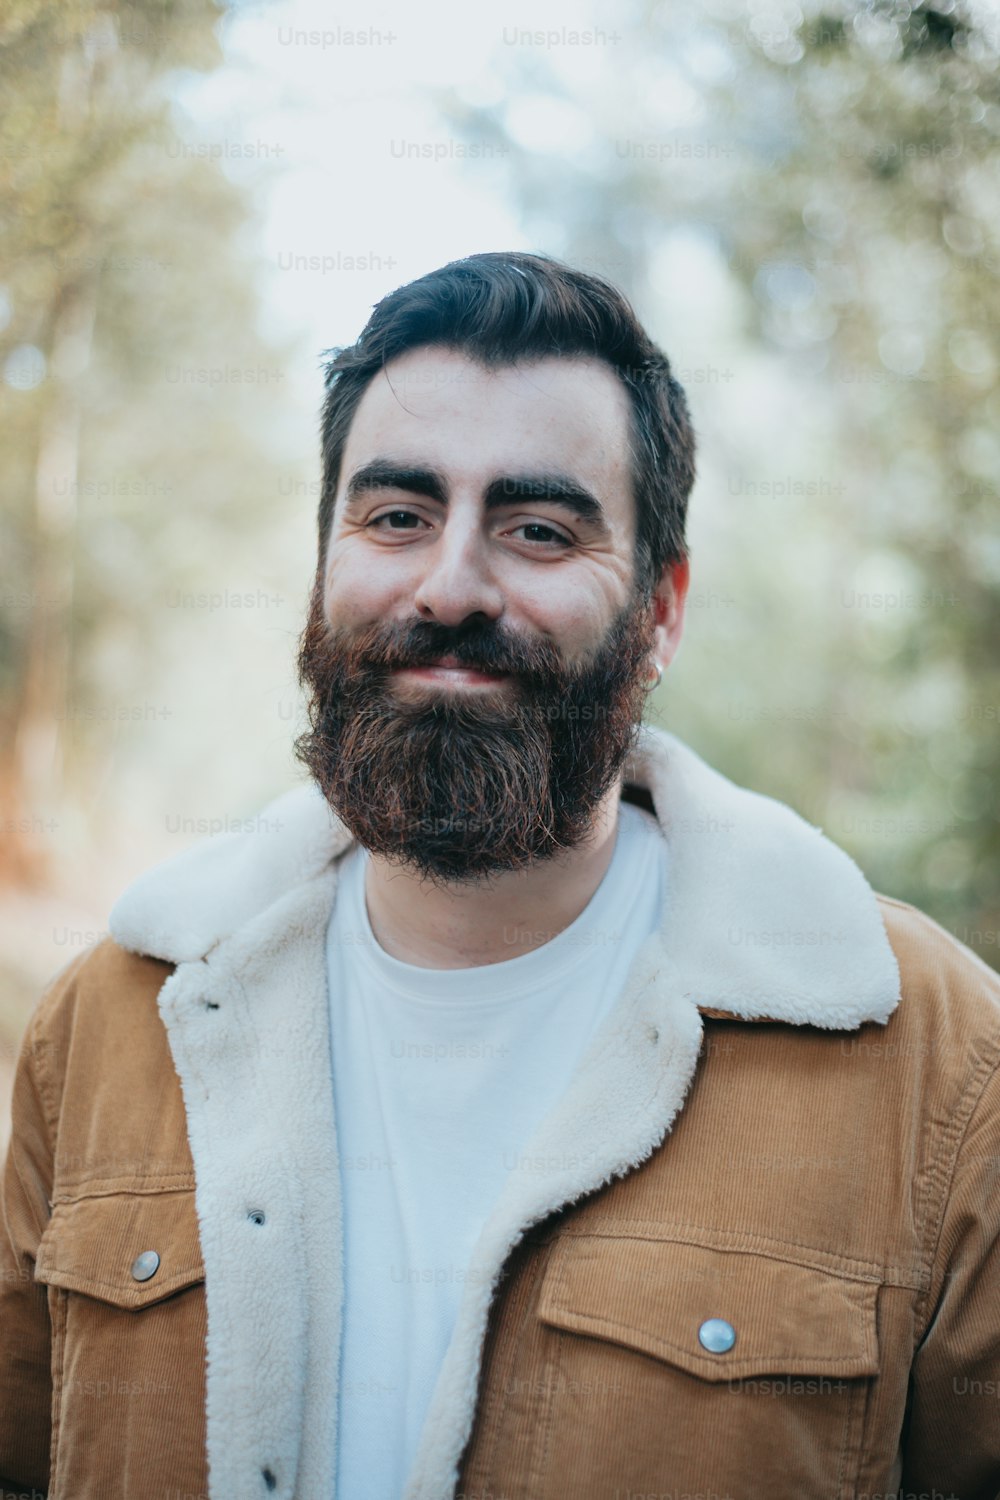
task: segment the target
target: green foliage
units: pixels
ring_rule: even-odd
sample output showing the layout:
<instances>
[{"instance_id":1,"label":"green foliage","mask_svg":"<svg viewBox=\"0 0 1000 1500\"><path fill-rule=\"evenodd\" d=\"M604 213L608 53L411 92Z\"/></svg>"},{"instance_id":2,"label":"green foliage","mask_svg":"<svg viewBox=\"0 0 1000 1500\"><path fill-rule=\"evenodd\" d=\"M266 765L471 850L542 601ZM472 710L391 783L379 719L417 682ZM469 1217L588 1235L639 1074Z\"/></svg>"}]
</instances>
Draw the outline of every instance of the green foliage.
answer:
<instances>
[{"instance_id":1,"label":"green foliage","mask_svg":"<svg viewBox=\"0 0 1000 1500\"><path fill-rule=\"evenodd\" d=\"M479 110L453 97L451 116L473 136L507 141L511 185L537 244L609 276L629 291L687 381L702 442L701 478L693 499L694 585L706 607L689 609L687 641L659 696L658 714L736 778L789 801L854 854L876 887L918 903L995 965L1000 941L1000 401L997 382L1000 317L1000 30L990 7L958 4L703 0L693 8L637 4L616 19L625 39L610 65L579 83L569 56L525 57L499 110ZM555 152L517 126L523 99L557 99L581 144ZM731 385L711 385L709 367L730 366ZM692 276L692 243L705 264Z\"/></svg>"},{"instance_id":2,"label":"green foliage","mask_svg":"<svg viewBox=\"0 0 1000 1500\"><path fill-rule=\"evenodd\" d=\"M0 614L0 682L8 731L0 773L0 808L15 829L40 801L58 795L58 766L68 787L85 793L107 748L94 733L94 706L137 699L162 665L166 599L172 589L190 589L239 545L273 506L274 485L261 494L261 467L274 459L270 436L284 397L282 352L266 346L256 330L255 263L245 248L253 222L249 197L198 142L191 142L169 98L186 72L216 68L222 57L216 30L225 11L212 0L140 0L126 8L68 0L8 4L0 32L0 83L6 102L0 139L0 285L6 317L0 336L0 484L4 493ZM7 872L26 873L14 839L6 841Z\"/></svg>"}]
</instances>

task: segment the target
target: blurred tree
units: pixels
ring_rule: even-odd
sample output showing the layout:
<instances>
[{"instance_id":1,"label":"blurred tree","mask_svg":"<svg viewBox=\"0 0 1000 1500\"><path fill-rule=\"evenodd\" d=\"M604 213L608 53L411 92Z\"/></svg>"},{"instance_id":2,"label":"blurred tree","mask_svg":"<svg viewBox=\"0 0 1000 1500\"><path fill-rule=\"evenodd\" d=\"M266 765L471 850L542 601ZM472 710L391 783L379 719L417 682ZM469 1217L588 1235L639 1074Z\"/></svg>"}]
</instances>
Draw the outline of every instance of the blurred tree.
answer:
<instances>
[{"instance_id":1,"label":"blurred tree","mask_svg":"<svg viewBox=\"0 0 1000 1500\"><path fill-rule=\"evenodd\" d=\"M738 606L703 610L662 694L673 725L733 776L791 802L855 855L876 887L921 905L995 966L1000 962L1000 401L996 378L1000 321L1000 35L995 8L968 0L703 0L694 8L640 3L616 13L617 45L601 67L582 68L580 57L527 45L507 72L504 105L478 108L472 87L454 92L447 106L460 129L507 145L510 181L538 243L625 286L675 358L674 328L699 355L686 381L703 436L702 478L691 523L706 533L697 571ZM736 297L743 342L723 349L690 330L690 298L705 322L715 295ZM706 390L727 354L741 367L734 385ZM708 278L685 285L694 242ZM729 274L722 286L708 274L720 260Z\"/></svg>"},{"instance_id":2,"label":"blurred tree","mask_svg":"<svg viewBox=\"0 0 1000 1500\"><path fill-rule=\"evenodd\" d=\"M222 59L217 32L225 8L211 0L136 0L128 7L91 0L9 0L0 23L0 84L5 102L0 137L0 479L4 498L0 535L0 723L0 881L42 880L47 870L43 818L70 789L86 798L92 735L154 672L169 587L188 588L206 556L216 562L265 509L258 480L285 372L255 330L255 266L244 246L250 195L223 170L228 157L269 154L262 143L187 141L168 98L187 74L214 69Z\"/></svg>"}]
</instances>

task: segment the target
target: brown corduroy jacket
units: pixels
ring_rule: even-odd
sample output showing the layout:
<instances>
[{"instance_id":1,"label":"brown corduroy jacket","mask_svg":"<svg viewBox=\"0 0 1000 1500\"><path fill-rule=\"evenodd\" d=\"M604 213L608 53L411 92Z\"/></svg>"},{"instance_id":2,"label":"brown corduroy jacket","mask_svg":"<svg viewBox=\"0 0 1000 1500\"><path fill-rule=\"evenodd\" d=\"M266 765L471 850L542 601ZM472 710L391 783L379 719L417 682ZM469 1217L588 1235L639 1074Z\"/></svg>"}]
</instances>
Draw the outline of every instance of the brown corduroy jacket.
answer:
<instances>
[{"instance_id":1,"label":"brown corduroy jacket","mask_svg":"<svg viewBox=\"0 0 1000 1500\"><path fill-rule=\"evenodd\" d=\"M889 1500L890 1495L997 1500L1000 1480L1000 978L921 912L871 891L848 857L781 805L731 785L670 735L645 730L625 795L655 810L670 851L668 909L558 1109L529 1146L484 1231L405 1494L408 1500L681 1500ZM35 1010L18 1061L0 1235L0 1469L6 1493L59 1500L331 1500L335 1493L336 1385L342 1287L338 1177L324 989L324 934L348 837L310 788L299 789L244 827L149 872L117 906L110 937L61 971Z\"/></svg>"}]
</instances>

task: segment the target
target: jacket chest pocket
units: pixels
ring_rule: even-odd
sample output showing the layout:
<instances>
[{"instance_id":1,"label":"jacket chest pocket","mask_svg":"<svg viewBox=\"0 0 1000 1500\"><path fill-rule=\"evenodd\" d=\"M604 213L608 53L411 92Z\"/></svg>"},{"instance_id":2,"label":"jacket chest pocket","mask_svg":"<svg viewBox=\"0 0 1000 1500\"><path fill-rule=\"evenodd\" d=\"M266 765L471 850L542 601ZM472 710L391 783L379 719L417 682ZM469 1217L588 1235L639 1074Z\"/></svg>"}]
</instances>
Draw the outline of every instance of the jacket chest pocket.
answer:
<instances>
[{"instance_id":1,"label":"jacket chest pocket","mask_svg":"<svg viewBox=\"0 0 1000 1500\"><path fill-rule=\"evenodd\" d=\"M193 1189L176 1192L118 1193L56 1203L39 1244L35 1275L48 1286L52 1336L53 1418L49 1500L139 1500L173 1490L199 1497L207 1493L204 1453L204 1363L205 1329L204 1275Z\"/></svg>"},{"instance_id":2,"label":"jacket chest pocket","mask_svg":"<svg viewBox=\"0 0 1000 1500\"><path fill-rule=\"evenodd\" d=\"M545 1435L537 1461L541 1495L645 1497L688 1492L732 1500L838 1500L853 1493L866 1397L879 1368L876 1313L878 1285L769 1255L660 1240L582 1234L557 1240L541 1283L536 1316L545 1329Z\"/></svg>"}]
</instances>

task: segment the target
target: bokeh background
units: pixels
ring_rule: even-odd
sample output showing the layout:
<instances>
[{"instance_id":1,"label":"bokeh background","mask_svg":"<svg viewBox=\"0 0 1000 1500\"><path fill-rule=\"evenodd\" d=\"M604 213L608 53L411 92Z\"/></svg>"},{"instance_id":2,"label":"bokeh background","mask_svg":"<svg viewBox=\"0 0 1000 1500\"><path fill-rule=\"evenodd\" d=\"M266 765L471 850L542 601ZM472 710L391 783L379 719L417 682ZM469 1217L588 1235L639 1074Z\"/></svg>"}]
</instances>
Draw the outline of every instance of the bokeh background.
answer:
<instances>
[{"instance_id":1,"label":"bokeh background","mask_svg":"<svg viewBox=\"0 0 1000 1500\"><path fill-rule=\"evenodd\" d=\"M1000 313L1000 11L983 0L689 0L688 4L519 0L481 11L457 0L388 5L296 0L226 5L213 0L6 0L0 27L0 497L0 886L0 1140L7 1128L9 1072L28 1013L49 978L104 933L109 906L135 873L302 780L290 746L304 719L293 664L313 569L322 350L353 342L380 295L450 259L482 249L540 249L607 276L626 290L686 384L700 440L700 469L690 513L693 579L685 641L649 711L733 779L788 802L854 855L875 887L921 906L990 964L1000 965L1000 395L997 378Z\"/></svg>"}]
</instances>

